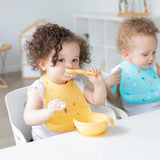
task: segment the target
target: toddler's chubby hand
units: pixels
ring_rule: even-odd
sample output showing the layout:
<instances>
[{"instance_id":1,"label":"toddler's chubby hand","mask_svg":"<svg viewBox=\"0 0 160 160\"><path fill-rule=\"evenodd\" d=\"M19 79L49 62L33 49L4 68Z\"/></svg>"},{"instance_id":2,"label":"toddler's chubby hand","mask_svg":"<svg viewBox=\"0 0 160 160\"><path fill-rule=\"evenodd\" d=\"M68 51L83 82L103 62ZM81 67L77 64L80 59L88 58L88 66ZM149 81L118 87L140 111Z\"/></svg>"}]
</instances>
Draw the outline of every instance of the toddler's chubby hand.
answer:
<instances>
[{"instance_id":1,"label":"toddler's chubby hand","mask_svg":"<svg viewBox=\"0 0 160 160\"><path fill-rule=\"evenodd\" d=\"M91 75L87 74L85 74L92 83L95 84L101 83L103 81L103 77L100 70L95 68L89 68L89 70L87 71L94 73L96 73L96 76Z\"/></svg>"},{"instance_id":2,"label":"toddler's chubby hand","mask_svg":"<svg viewBox=\"0 0 160 160\"><path fill-rule=\"evenodd\" d=\"M59 110L61 110L65 108L66 106L66 105L62 100L58 99L55 99L53 100L48 103L48 108L46 108L46 112L47 110L46 114L47 113L49 118L50 118Z\"/></svg>"},{"instance_id":3,"label":"toddler's chubby hand","mask_svg":"<svg viewBox=\"0 0 160 160\"><path fill-rule=\"evenodd\" d=\"M54 110L55 110L55 112L59 110L61 110L65 108L66 106L65 102L64 102L61 100L57 98L58 99L55 99L49 102L48 104L48 108L50 108Z\"/></svg>"},{"instance_id":4,"label":"toddler's chubby hand","mask_svg":"<svg viewBox=\"0 0 160 160\"><path fill-rule=\"evenodd\" d=\"M106 86L107 86L111 88L115 85L119 84L121 80L121 75L117 73L119 72L123 69L121 68L117 70L108 76L109 77L105 80Z\"/></svg>"}]
</instances>

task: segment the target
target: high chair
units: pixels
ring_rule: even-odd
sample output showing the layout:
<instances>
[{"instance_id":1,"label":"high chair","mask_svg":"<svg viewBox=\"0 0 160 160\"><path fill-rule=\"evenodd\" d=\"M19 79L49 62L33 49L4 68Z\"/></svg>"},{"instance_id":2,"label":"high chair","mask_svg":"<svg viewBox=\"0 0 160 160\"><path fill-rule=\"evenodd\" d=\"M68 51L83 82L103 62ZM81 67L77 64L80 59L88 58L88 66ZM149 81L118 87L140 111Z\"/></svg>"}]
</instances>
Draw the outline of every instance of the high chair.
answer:
<instances>
[{"instance_id":1,"label":"high chair","mask_svg":"<svg viewBox=\"0 0 160 160\"><path fill-rule=\"evenodd\" d=\"M120 107L121 106L119 101L117 104L111 103L107 100L106 100L105 104L102 106L90 106L92 111L93 112L97 112L106 114L113 118L115 120L126 118L128 117L127 113L123 111Z\"/></svg>"},{"instance_id":2,"label":"high chair","mask_svg":"<svg viewBox=\"0 0 160 160\"><path fill-rule=\"evenodd\" d=\"M25 124L23 116L24 111L26 102L27 100L27 87L23 87L25 88L20 88L10 92L5 96L5 100L8 112L9 118L11 125L14 137L17 146L18 145L22 143L26 143L28 142L32 139L31 132L31 127ZM126 113L122 110L111 104L106 100L106 102L104 106L97 107L91 106L91 110L94 112L99 112L107 114L111 114L109 115L114 119L119 119L128 117Z\"/></svg>"},{"instance_id":3,"label":"high chair","mask_svg":"<svg viewBox=\"0 0 160 160\"><path fill-rule=\"evenodd\" d=\"M26 102L27 100L27 87L23 87L25 88L20 88L10 92L7 95L6 93L5 100L6 104L9 117L9 118L13 133L16 144L17 145L22 143L26 143L30 141L32 139L31 132L31 127L25 124L23 116L24 111Z\"/></svg>"}]
</instances>

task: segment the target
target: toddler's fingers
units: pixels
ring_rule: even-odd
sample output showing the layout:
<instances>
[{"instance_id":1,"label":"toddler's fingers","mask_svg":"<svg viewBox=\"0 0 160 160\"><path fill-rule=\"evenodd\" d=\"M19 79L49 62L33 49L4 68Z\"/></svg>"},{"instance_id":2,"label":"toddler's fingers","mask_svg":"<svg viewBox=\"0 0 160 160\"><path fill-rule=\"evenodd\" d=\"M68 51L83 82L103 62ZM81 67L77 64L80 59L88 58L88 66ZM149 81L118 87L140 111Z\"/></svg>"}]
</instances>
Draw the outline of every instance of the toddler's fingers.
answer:
<instances>
[{"instance_id":1,"label":"toddler's fingers","mask_svg":"<svg viewBox=\"0 0 160 160\"><path fill-rule=\"evenodd\" d=\"M95 72L94 73L96 72L96 68L92 67L94 68L89 68L90 73L91 72Z\"/></svg>"},{"instance_id":2,"label":"toddler's fingers","mask_svg":"<svg viewBox=\"0 0 160 160\"><path fill-rule=\"evenodd\" d=\"M60 104L50 103L48 104L48 108L58 108L56 107L60 108L62 106Z\"/></svg>"},{"instance_id":3,"label":"toddler's fingers","mask_svg":"<svg viewBox=\"0 0 160 160\"><path fill-rule=\"evenodd\" d=\"M53 100L48 103L48 107L50 107L54 108L58 107L58 110L61 110L66 107L66 103L59 99L55 99Z\"/></svg>"},{"instance_id":4,"label":"toddler's fingers","mask_svg":"<svg viewBox=\"0 0 160 160\"><path fill-rule=\"evenodd\" d=\"M60 110L60 106L55 106L57 107L49 107L49 109L55 112L59 110Z\"/></svg>"},{"instance_id":5,"label":"toddler's fingers","mask_svg":"<svg viewBox=\"0 0 160 160\"><path fill-rule=\"evenodd\" d=\"M159 68L160 68L160 66L157 62L156 64L156 67Z\"/></svg>"},{"instance_id":6,"label":"toddler's fingers","mask_svg":"<svg viewBox=\"0 0 160 160\"><path fill-rule=\"evenodd\" d=\"M117 74L119 75L116 75L117 79L121 79L121 75Z\"/></svg>"},{"instance_id":7,"label":"toddler's fingers","mask_svg":"<svg viewBox=\"0 0 160 160\"><path fill-rule=\"evenodd\" d=\"M97 74L101 74L101 70L99 68L97 71Z\"/></svg>"},{"instance_id":8,"label":"toddler's fingers","mask_svg":"<svg viewBox=\"0 0 160 160\"><path fill-rule=\"evenodd\" d=\"M95 67L91 68L88 70L93 73L96 73L96 75L101 73L101 71L100 70L95 68Z\"/></svg>"},{"instance_id":9,"label":"toddler's fingers","mask_svg":"<svg viewBox=\"0 0 160 160\"><path fill-rule=\"evenodd\" d=\"M117 70L112 73L113 74L119 74L117 73L123 69L121 68Z\"/></svg>"}]
</instances>

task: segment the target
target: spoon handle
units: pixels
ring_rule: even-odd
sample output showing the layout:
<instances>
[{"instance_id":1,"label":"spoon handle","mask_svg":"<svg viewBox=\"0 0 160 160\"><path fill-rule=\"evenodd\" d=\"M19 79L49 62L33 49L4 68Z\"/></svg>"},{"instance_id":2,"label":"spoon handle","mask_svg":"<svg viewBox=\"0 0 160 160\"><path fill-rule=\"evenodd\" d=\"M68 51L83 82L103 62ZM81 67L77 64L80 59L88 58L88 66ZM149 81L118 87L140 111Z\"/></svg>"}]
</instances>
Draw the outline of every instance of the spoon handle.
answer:
<instances>
[{"instance_id":1,"label":"spoon handle","mask_svg":"<svg viewBox=\"0 0 160 160\"><path fill-rule=\"evenodd\" d=\"M96 76L96 73L91 72L79 69L66 69L65 72L70 73L74 73L83 74L87 74Z\"/></svg>"}]
</instances>

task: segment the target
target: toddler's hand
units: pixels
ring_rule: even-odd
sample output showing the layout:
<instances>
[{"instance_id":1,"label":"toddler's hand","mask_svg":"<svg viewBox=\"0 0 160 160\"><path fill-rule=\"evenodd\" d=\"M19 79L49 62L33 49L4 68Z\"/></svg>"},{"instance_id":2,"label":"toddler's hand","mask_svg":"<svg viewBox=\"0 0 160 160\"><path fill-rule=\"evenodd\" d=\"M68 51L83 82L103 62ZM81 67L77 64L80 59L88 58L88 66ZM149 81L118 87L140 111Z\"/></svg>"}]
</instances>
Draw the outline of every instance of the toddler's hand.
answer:
<instances>
[{"instance_id":1,"label":"toddler's hand","mask_svg":"<svg viewBox=\"0 0 160 160\"><path fill-rule=\"evenodd\" d=\"M90 81L91 82L94 84L98 84L102 82L103 81L103 77L100 70L99 70L95 68L89 68L89 70L87 71L94 73L96 73L96 76L91 75L87 74L85 74L88 78Z\"/></svg>"},{"instance_id":2,"label":"toddler's hand","mask_svg":"<svg viewBox=\"0 0 160 160\"><path fill-rule=\"evenodd\" d=\"M121 68L117 70L110 75L109 76L105 81L106 85L107 86L111 88L115 85L119 84L121 80L121 75L117 73L123 69Z\"/></svg>"},{"instance_id":3,"label":"toddler's hand","mask_svg":"<svg viewBox=\"0 0 160 160\"><path fill-rule=\"evenodd\" d=\"M58 111L59 110L61 110L65 108L66 106L66 104L62 101L59 99L55 99L53 100L48 103L48 109L54 113Z\"/></svg>"},{"instance_id":4,"label":"toddler's hand","mask_svg":"<svg viewBox=\"0 0 160 160\"><path fill-rule=\"evenodd\" d=\"M157 73L160 78L160 65L157 63L156 62L157 72Z\"/></svg>"}]
</instances>

